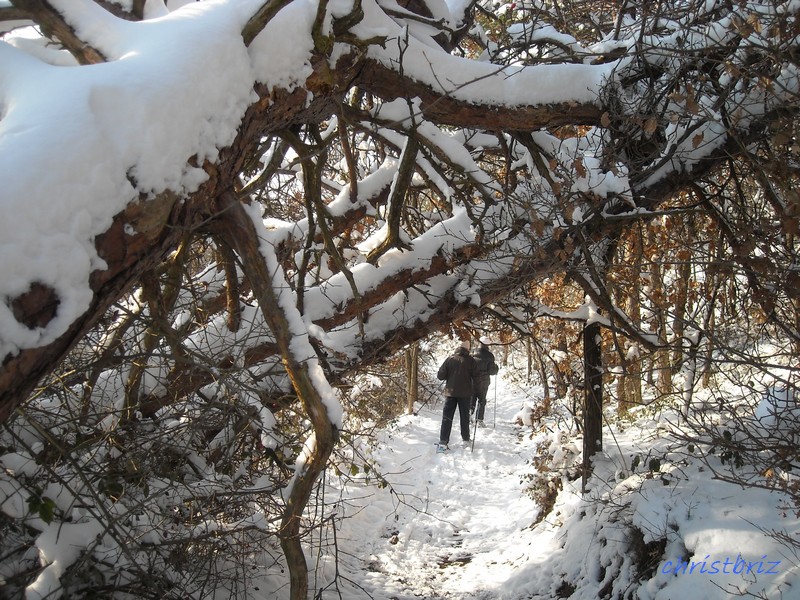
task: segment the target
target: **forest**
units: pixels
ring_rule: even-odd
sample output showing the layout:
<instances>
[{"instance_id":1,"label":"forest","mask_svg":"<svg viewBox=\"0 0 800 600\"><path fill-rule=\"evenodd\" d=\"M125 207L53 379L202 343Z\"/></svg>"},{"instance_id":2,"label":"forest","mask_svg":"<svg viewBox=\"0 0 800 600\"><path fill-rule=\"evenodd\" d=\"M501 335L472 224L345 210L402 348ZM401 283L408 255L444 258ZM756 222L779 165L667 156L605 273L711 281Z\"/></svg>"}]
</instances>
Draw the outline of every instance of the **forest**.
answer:
<instances>
[{"instance_id":1,"label":"forest","mask_svg":"<svg viewBox=\"0 0 800 600\"><path fill-rule=\"evenodd\" d=\"M610 444L604 422L647 407L674 406L684 424L682 444L708 443L727 464L714 478L785 493L795 514L800 504L795 396L800 365L800 197L797 185L800 4L791 0L559 1L411 0L0 0L0 581L10 597L203 597L209 577L234 581L258 554L284 566L291 600L309 599L314 533L324 520L314 509L326 471L359 472L360 439L438 393L419 365L450 341L492 336L500 359L525 356L524 377L542 387L536 419L564 406L583 445L579 479L590 488L593 455ZM773 398L773 427L758 428L757 402ZM69 551L52 558L60 534L74 530ZM741 398L751 409L731 409Z\"/></svg>"}]
</instances>

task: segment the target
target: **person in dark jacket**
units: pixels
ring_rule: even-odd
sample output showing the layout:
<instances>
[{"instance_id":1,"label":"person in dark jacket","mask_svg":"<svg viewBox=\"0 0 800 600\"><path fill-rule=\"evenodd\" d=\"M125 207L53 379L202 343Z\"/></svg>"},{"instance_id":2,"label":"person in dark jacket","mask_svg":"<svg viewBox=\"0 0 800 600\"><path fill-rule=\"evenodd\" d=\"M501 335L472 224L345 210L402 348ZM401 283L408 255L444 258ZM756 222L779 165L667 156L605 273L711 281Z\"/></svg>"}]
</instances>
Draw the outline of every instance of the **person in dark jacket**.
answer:
<instances>
[{"instance_id":1,"label":"person in dark jacket","mask_svg":"<svg viewBox=\"0 0 800 600\"><path fill-rule=\"evenodd\" d=\"M470 403L474 392L476 369L475 361L470 354L468 342L462 342L453 355L447 357L440 367L437 374L438 379L446 382L444 391L445 401L441 426L439 446L448 446L455 411L458 406L462 441L470 442L469 411Z\"/></svg>"},{"instance_id":2,"label":"person in dark jacket","mask_svg":"<svg viewBox=\"0 0 800 600\"><path fill-rule=\"evenodd\" d=\"M476 413L477 426L482 427L484 418L485 408L490 381L490 376L497 374L499 370L493 354L488 347L489 340L485 337L481 337L479 345L472 355L475 360L476 366L476 373L474 393L471 402L470 413Z\"/></svg>"}]
</instances>

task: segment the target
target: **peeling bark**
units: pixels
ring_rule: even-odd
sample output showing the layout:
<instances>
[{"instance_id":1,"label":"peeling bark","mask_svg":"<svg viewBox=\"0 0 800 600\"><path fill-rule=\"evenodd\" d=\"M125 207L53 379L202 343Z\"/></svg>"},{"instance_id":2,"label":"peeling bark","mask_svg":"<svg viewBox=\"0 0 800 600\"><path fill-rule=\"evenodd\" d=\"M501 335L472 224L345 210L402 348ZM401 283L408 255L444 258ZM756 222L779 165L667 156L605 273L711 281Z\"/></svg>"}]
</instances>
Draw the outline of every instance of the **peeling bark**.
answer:
<instances>
[{"instance_id":1,"label":"peeling bark","mask_svg":"<svg viewBox=\"0 0 800 600\"><path fill-rule=\"evenodd\" d=\"M29 328L33 329L45 327L56 315L60 301L55 289L38 282L33 282L28 291L12 299L10 303L15 319Z\"/></svg>"}]
</instances>

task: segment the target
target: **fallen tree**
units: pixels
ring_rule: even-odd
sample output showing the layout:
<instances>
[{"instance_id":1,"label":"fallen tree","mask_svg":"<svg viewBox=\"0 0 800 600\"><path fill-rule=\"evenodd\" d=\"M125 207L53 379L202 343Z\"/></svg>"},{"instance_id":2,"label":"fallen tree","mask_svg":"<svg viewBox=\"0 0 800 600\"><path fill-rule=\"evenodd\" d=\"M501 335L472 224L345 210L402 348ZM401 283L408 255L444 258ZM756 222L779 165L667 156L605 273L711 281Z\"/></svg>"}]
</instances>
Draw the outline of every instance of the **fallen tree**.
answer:
<instances>
[{"instance_id":1,"label":"fallen tree","mask_svg":"<svg viewBox=\"0 0 800 600\"><path fill-rule=\"evenodd\" d=\"M464 4L459 14L437 2L345 3L287 1L182 3L171 10L159 2L135 2L128 8L102 1L14 0L0 8L9 31L0 47L0 176L3 181L0 278L0 420L7 421L34 396L47 396L54 373L76 399L81 426L112 430L192 398L205 400L224 380L249 386L265 407L297 406L313 425L289 486L279 534L292 574L292 598L306 597L307 572L300 543L300 519L314 484L330 456L343 417L331 385L412 343L518 294L529 284L560 270L574 276L607 312L617 311L592 276L633 223L658 218L673 199L742 160L754 164L763 148L785 148L774 132L793 123L797 110L796 17L789 3L750 2L745 12L703 2L662 7L660 15L624 2L617 8L600 3L587 15L573 2L574 30L557 33L551 24L565 21L533 4L493 12L481 3ZM766 314L796 338L796 288L786 281ZM782 268L780 260L765 266L757 245L738 244L731 232L733 255L757 282ZM787 190L772 189L772 217L787 237L796 229L797 201ZM616 321L626 334L657 345L620 312ZM714 205L700 203L698 209L727 221Z\"/></svg>"}]
</instances>

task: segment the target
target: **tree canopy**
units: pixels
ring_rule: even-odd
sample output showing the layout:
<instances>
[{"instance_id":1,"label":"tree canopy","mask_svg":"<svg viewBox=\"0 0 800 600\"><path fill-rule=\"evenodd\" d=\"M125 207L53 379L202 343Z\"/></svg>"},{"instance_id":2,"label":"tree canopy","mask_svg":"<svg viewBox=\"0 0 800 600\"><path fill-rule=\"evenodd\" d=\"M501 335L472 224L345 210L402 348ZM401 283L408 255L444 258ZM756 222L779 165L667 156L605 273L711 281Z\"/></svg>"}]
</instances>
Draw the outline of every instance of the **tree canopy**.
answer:
<instances>
[{"instance_id":1,"label":"tree canopy","mask_svg":"<svg viewBox=\"0 0 800 600\"><path fill-rule=\"evenodd\" d=\"M797 228L800 205L794 183L797 163L798 5L790 1L514 2L415 0L206 0L200 1L12 0L0 2L0 212L0 420L7 422L23 403L59 395L82 427L110 432L174 406L238 395L267 436L280 409L290 407L313 425L285 495L280 537L287 560L303 561L298 539L300 515L342 429L342 411L335 388L357 369L385 360L409 344L462 320L489 313L520 329L547 309L530 287L557 273L575 281L621 333L653 349L667 342L611 298L604 273L610 263L629 255L629 234L646 223L666 227L687 213L712 224L719 239L717 266L744 279L766 321L798 344ZM304 596L303 570L292 581L296 599ZM43 386L57 375L61 393Z\"/></svg>"}]
</instances>

